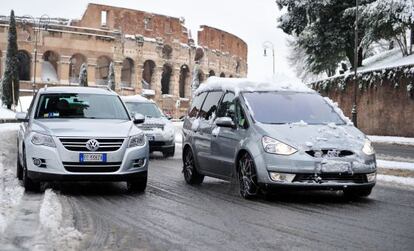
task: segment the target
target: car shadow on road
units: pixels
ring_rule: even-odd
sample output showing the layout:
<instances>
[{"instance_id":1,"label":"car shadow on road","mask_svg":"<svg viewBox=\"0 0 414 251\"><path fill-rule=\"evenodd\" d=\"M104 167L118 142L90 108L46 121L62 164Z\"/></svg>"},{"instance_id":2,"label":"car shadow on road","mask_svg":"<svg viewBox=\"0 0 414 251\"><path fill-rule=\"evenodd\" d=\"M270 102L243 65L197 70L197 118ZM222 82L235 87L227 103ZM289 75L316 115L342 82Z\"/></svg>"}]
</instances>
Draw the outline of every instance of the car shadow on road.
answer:
<instances>
[{"instance_id":1,"label":"car shadow on road","mask_svg":"<svg viewBox=\"0 0 414 251\"><path fill-rule=\"evenodd\" d=\"M139 195L142 193L133 193L128 191L125 182L55 182L53 183L48 183L46 187L59 191L62 195L73 196L88 196L92 197L97 196L118 196L122 195L135 194Z\"/></svg>"}]
</instances>

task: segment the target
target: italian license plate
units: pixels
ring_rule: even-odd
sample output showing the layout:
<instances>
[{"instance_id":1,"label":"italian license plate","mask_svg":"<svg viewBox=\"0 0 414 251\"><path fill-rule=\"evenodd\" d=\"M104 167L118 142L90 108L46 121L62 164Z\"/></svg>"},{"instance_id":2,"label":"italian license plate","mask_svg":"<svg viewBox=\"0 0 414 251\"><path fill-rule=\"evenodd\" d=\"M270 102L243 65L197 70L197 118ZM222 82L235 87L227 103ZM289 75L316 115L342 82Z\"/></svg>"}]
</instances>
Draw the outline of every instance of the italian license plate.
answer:
<instances>
[{"instance_id":1,"label":"italian license plate","mask_svg":"<svg viewBox=\"0 0 414 251\"><path fill-rule=\"evenodd\" d=\"M154 141L155 140L155 136L153 135L146 135L146 136L148 139L148 141Z\"/></svg>"},{"instance_id":2,"label":"italian license plate","mask_svg":"<svg viewBox=\"0 0 414 251\"><path fill-rule=\"evenodd\" d=\"M327 173L341 173L349 171L350 163L345 162L333 161L329 161L329 162L321 164L321 171Z\"/></svg>"},{"instance_id":3,"label":"italian license plate","mask_svg":"<svg viewBox=\"0 0 414 251\"><path fill-rule=\"evenodd\" d=\"M79 157L79 161L82 162L105 162L107 161L107 157L106 153L80 153Z\"/></svg>"}]
</instances>

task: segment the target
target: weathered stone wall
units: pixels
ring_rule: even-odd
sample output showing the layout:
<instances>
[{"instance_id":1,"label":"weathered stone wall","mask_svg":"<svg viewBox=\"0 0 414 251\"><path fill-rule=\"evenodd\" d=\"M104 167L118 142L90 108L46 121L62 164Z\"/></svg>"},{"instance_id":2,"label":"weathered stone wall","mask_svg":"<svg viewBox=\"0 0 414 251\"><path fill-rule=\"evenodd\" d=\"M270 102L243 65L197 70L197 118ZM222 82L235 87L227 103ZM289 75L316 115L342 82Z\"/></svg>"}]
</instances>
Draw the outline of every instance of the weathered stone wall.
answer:
<instances>
[{"instance_id":1,"label":"weathered stone wall","mask_svg":"<svg viewBox=\"0 0 414 251\"><path fill-rule=\"evenodd\" d=\"M414 65L378 70L358 74L357 103L357 107L358 117L357 121L358 127L365 133L371 135L401 136L414 137ZM353 103L354 87L354 75L348 75L312 83L313 88L319 91L322 95L327 96L336 102L348 117L351 118L351 111Z\"/></svg>"},{"instance_id":2,"label":"weathered stone wall","mask_svg":"<svg viewBox=\"0 0 414 251\"><path fill-rule=\"evenodd\" d=\"M115 73L115 91L122 95L130 95L146 93L149 98L153 99L167 112L176 117L182 116L185 112L191 98L191 83L194 75L198 76L202 82L210 76L245 77L247 73L247 46L244 41L229 33L205 26L199 33L201 44L197 45L189 37L181 19L139 11L96 4L89 4L81 20L73 21L68 25L62 25L58 23L52 23L38 30L36 72L34 72L35 30L33 23L17 19L18 47L22 54L27 55L29 61L24 65L28 70L29 78L21 80L21 89L22 95L31 95L31 83L35 77L38 88L45 85L77 85L80 65L86 62L88 71L88 82L90 86L106 84L109 64L113 62ZM8 23L2 18L0 24L0 78L4 68L7 43ZM57 79L46 79L42 78L48 63L52 64L56 71ZM210 37L212 35L225 38L224 46L218 48ZM102 25L101 19L102 11L106 11L106 24ZM151 25L145 24L147 17L151 19ZM196 67L199 72L193 72ZM47 55L54 55L49 59Z\"/></svg>"}]
</instances>

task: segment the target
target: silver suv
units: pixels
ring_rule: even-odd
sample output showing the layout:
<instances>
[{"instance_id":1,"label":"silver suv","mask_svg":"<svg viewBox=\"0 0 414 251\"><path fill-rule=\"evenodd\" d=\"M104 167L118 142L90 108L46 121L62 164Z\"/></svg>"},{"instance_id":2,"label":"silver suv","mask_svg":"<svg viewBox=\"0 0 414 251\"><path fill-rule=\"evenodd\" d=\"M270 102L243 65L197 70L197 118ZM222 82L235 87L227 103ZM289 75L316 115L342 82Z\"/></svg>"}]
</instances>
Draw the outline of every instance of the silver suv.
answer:
<instances>
[{"instance_id":1,"label":"silver suv","mask_svg":"<svg viewBox=\"0 0 414 251\"><path fill-rule=\"evenodd\" d=\"M134 125L144 122L145 118L138 114L132 119L120 98L116 93L109 90L89 87L53 87L40 89L34 98L27 113L19 113L15 116L22 122L18 135L17 177L22 180L26 190L39 190L42 181L127 181L128 189L134 191L144 191L147 183L147 176L149 149L148 142L143 132Z\"/></svg>"},{"instance_id":2,"label":"silver suv","mask_svg":"<svg viewBox=\"0 0 414 251\"><path fill-rule=\"evenodd\" d=\"M126 96L122 97L122 98L131 114L133 115L138 113L145 116L145 122L141 124L137 125L145 134L149 142L150 152L158 151L162 152L164 157L170 157L174 156L175 152L175 128L171 121L164 115L154 101L148 99L138 95L133 96Z\"/></svg>"},{"instance_id":3,"label":"silver suv","mask_svg":"<svg viewBox=\"0 0 414 251\"><path fill-rule=\"evenodd\" d=\"M187 184L201 184L205 175L226 180L238 177L240 192L244 198L252 198L262 192L285 188L294 189L320 189L343 190L346 196L369 196L376 180L376 162L374 150L365 135L355 127L332 102L307 87L281 86L273 84L251 82L247 80L231 80L211 78L197 90L183 126L183 173Z\"/></svg>"}]
</instances>

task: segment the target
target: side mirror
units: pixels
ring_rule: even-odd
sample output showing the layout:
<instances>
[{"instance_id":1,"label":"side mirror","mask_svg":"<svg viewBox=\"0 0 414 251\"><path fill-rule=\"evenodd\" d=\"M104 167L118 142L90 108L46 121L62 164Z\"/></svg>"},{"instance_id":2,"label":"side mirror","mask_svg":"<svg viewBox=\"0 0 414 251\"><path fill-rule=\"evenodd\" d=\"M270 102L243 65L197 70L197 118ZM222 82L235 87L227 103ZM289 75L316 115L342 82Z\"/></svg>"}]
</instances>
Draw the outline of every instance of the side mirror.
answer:
<instances>
[{"instance_id":1,"label":"side mirror","mask_svg":"<svg viewBox=\"0 0 414 251\"><path fill-rule=\"evenodd\" d=\"M141 113L136 113L135 115L134 113L133 119L133 123L136 124L140 124L144 123L145 119L144 115L140 114Z\"/></svg>"},{"instance_id":2,"label":"side mirror","mask_svg":"<svg viewBox=\"0 0 414 251\"><path fill-rule=\"evenodd\" d=\"M215 124L220 127L221 127L234 128L232 129L236 128L236 126L232 119L229 117L221 117L217 119L216 118Z\"/></svg>"},{"instance_id":3,"label":"side mirror","mask_svg":"<svg viewBox=\"0 0 414 251\"><path fill-rule=\"evenodd\" d=\"M27 113L25 112L20 112L16 113L16 116L15 116L18 121L23 122L27 122L30 120L27 117Z\"/></svg>"}]
</instances>

